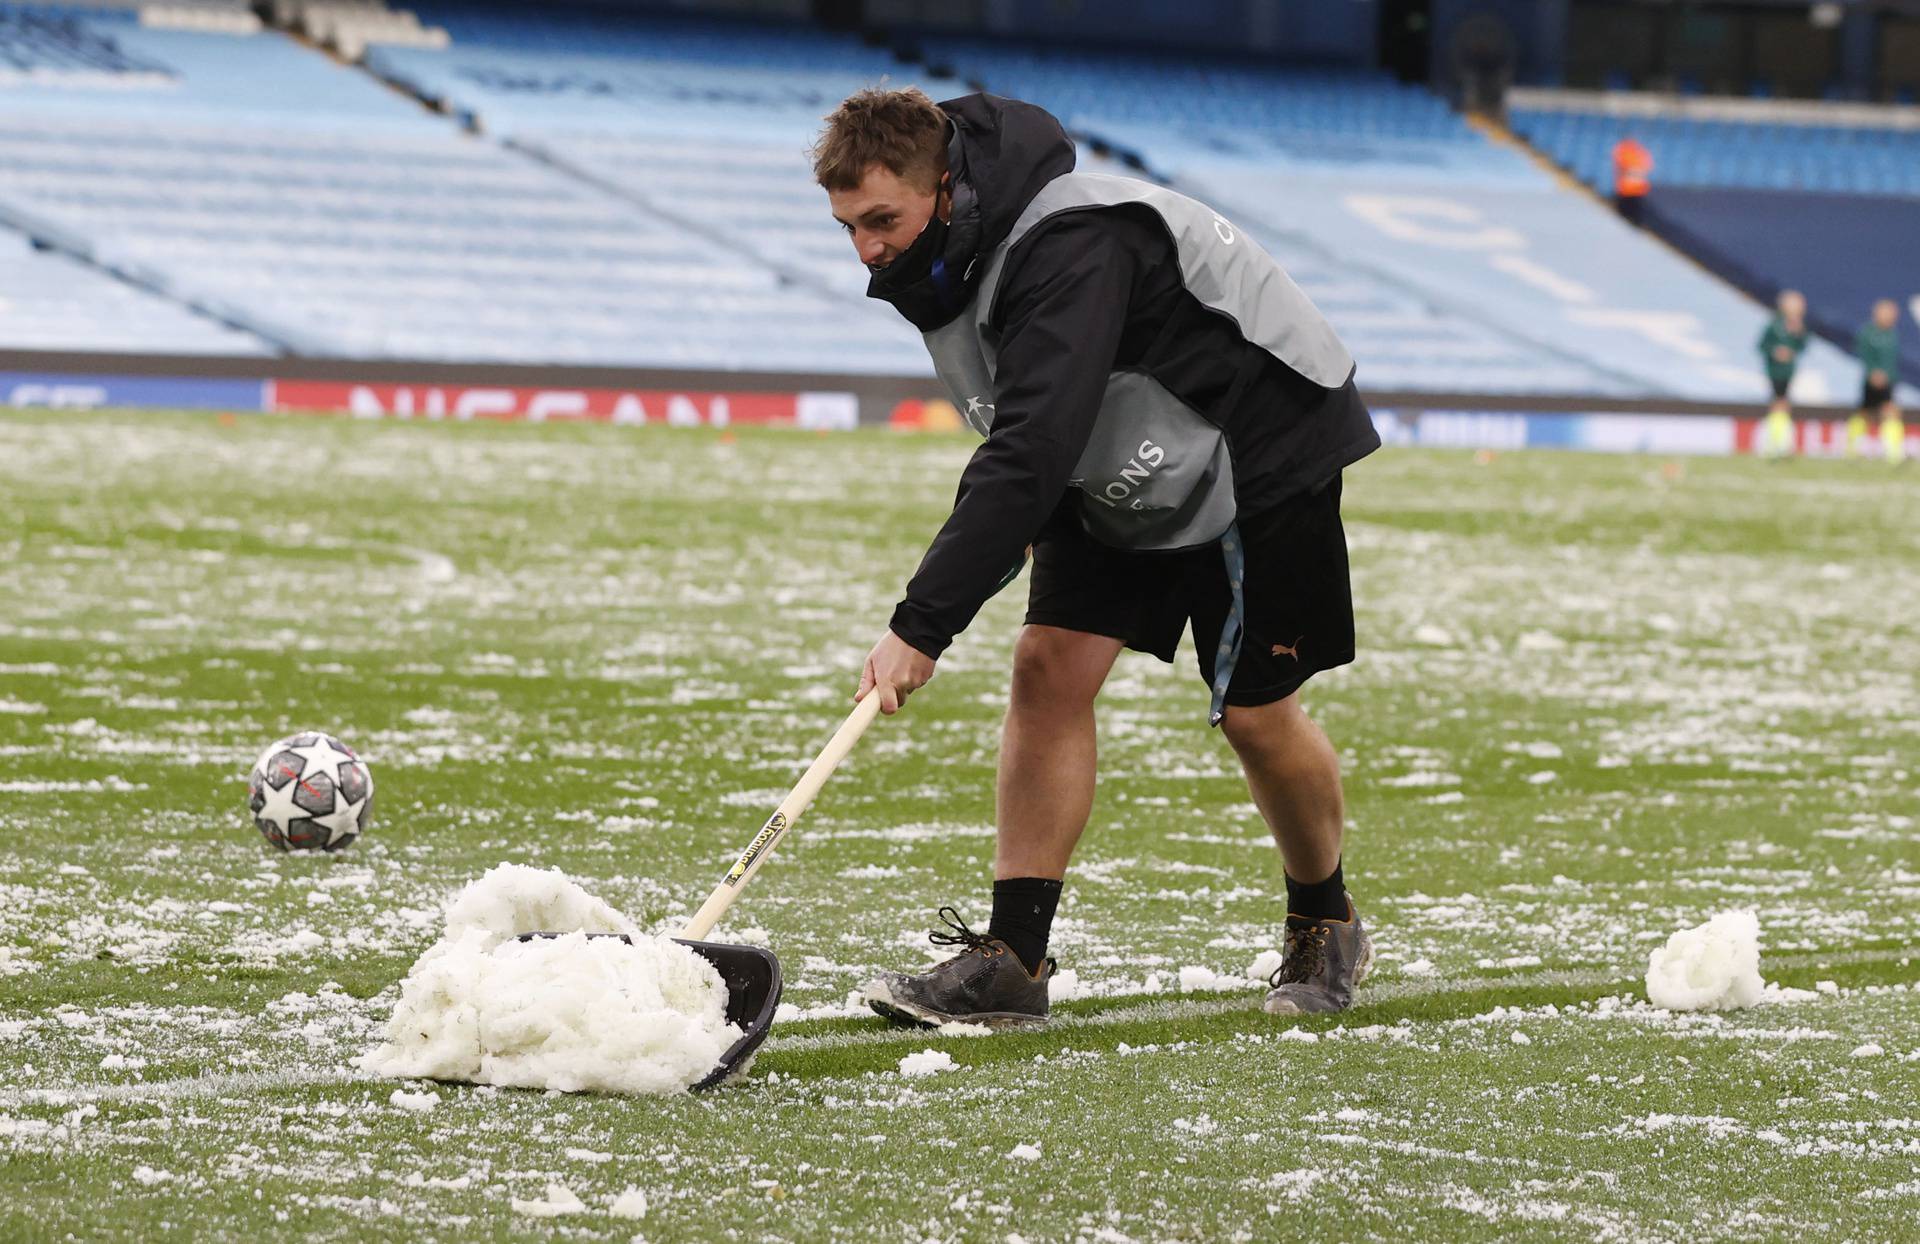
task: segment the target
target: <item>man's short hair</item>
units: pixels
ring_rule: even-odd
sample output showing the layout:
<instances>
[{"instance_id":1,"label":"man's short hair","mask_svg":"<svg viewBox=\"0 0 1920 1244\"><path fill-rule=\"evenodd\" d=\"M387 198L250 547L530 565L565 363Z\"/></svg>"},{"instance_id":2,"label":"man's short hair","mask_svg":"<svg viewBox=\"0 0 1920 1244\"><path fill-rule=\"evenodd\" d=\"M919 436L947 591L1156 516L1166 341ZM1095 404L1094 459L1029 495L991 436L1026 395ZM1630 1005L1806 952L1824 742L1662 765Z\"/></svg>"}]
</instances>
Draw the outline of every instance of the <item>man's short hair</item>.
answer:
<instances>
[{"instance_id":1,"label":"man's short hair","mask_svg":"<svg viewBox=\"0 0 1920 1244\"><path fill-rule=\"evenodd\" d=\"M909 88L866 88L845 99L825 120L828 125L811 151L817 184L830 191L857 189L870 167L877 164L921 190L934 191L946 169L946 116L921 89Z\"/></svg>"}]
</instances>

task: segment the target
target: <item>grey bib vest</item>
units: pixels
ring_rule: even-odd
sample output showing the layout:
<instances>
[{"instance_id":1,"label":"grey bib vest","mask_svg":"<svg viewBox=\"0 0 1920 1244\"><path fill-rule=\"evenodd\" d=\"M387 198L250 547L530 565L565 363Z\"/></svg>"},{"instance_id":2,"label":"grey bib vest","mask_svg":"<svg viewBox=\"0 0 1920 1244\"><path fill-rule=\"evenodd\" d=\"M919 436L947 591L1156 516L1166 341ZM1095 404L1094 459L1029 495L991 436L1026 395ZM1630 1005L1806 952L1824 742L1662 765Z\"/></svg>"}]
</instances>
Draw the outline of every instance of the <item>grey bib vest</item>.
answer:
<instances>
[{"instance_id":1,"label":"grey bib vest","mask_svg":"<svg viewBox=\"0 0 1920 1244\"><path fill-rule=\"evenodd\" d=\"M1158 213L1175 245L1185 288L1200 303L1231 318L1246 338L1307 379L1329 390L1345 385L1354 370L1353 360L1332 329L1277 262L1217 213L1191 198L1138 179L1070 172L1046 184L1015 222L1006 238L990 253L973 303L954 320L924 336L939 378L974 430L987 436L993 425L997 340L988 323L1008 252L1033 228L1060 213L1127 204L1142 204ZM1075 467L1070 484L1081 492L1083 524L1101 542L1133 550L1166 550L1198 546L1222 539L1236 520L1232 461L1223 432L1142 370L1111 372L1090 441Z\"/></svg>"}]
</instances>

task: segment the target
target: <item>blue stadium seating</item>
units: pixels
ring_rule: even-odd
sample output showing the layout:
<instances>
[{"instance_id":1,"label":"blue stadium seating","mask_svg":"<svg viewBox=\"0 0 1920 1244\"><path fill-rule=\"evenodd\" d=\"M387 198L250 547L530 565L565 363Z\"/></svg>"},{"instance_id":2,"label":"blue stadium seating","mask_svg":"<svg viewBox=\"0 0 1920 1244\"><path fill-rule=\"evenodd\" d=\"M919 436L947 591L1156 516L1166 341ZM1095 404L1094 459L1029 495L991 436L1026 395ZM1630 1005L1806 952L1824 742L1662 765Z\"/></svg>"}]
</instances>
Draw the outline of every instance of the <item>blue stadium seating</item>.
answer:
<instances>
[{"instance_id":1,"label":"blue stadium seating","mask_svg":"<svg viewBox=\"0 0 1920 1244\"><path fill-rule=\"evenodd\" d=\"M810 178L805 153L825 111L860 84L921 82L938 97L970 89L846 36L803 27L659 16L609 23L604 12L429 0L420 16L452 32L447 50L374 46L356 70L270 32L241 37L143 28L120 13L61 13L55 34L0 21L0 44L43 70L0 81L0 221L255 333L268 347L315 355L925 375L930 367L914 333L889 309L862 296L865 278ZM1280 258L1351 343L1370 389L1757 397L1760 309L1551 180L1515 149L1489 141L1428 94L1368 73L1302 71L1109 54L1047 54L978 41L932 40L926 55L986 88L1052 106L1074 130L1213 204ZM1802 369L1815 397L1852 383L1845 359L1821 345ZM106 76L73 67L61 30L98 56L110 44ZM381 77L445 108L438 116L380 82Z\"/></svg>"},{"instance_id":2,"label":"blue stadium seating","mask_svg":"<svg viewBox=\"0 0 1920 1244\"><path fill-rule=\"evenodd\" d=\"M1920 195L1920 128L1825 125L1784 122L1716 120L1684 116L1625 117L1601 112L1538 108L1516 109L1511 118L1512 129L1575 176L1602 193L1612 192L1612 148L1630 132L1652 151L1657 185L1802 190L1865 194Z\"/></svg>"},{"instance_id":3,"label":"blue stadium seating","mask_svg":"<svg viewBox=\"0 0 1920 1244\"><path fill-rule=\"evenodd\" d=\"M889 372L918 345L909 334L840 334L824 298L786 285L763 265L729 255L711 242L494 145L447 134L341 134L37 119L28 124L0 118L1 217L96 261L217 311L302 354L803 370L830 356L836 369Z\"/></svg>"},{"instance_id":4,"label":"blue stadium seating","mask_svg":"<svg viewBox=\"0 0 1920 1244\"><path fill-rule=\"evenodd\" d=\"M179 81L162 89L16 82L0 91L0 219L96 264L247 326L282 348L304 354L803 371L908 372L926 365L915 335L860 298L797 285L770 266L615 194L488 140L468 136L374 80L272 33L246 37L150 30L107 15L80 25L169 68Z\"/></svg>"},{"instance_id":5,"label":"blue stadium seating","mask_svg":"<svg viewBox=\"0 0 1920 1244\"><path fill-rule=\"evenodd\" d=\"M185 355L264 355L270 350L260 339L54 253L34 248L23 234L0 229L0 343L11 349L92 352L133 352Z\"/></svg>"},{"instance_id":6,"label":"blue stadium seating","mask_svg":"<svg viewBox=\"0 0 1920 1244\"><path fill-rule=\"evenodd\" d=\"M18 72L0 75L0 115L47 112L65 116L92 115L304 127L433 128L435 120L373 79L274 33L235 35L146 27L127 9L77 9L65 6L0 5L0 61Z\"/></svg>"},{"instance_id":7,"label":"blue stadium seating","mask_svg":"<svg viewBox=\"0 0 1920 1244\"><path fill-rule=\"evenodd\" d=\"M1766 316L1759 307L1621 223L1596 203L1560 189L1521 152L1493 143L1430 96L1377 74L1200 68L1158 57L1104 53L1041 55L978 41L930 41L928 56L993 91L1036 99L1062 111L1074 129L1124 151L1226 213L1281 259L1351 345L1367 386L1430 391L1560 393L1759 399L1765 392L1752 345ZM1848 362L1830 346L1818 344L1802 365L1801 397L1835 396L1851 382Z\"/></svg>"},{"instance_id":8,"label":"blue stadium seating","mask_svg":"<svg viewBox=\"0 0 1920 1244\"><path fill-rule=\"evenodd\" d=\"M974 39L931 39L921 48L930 65L950 66L958 76L1037 103L1076 125L1082 118L1143 124L1307 131L1319 136L1352 135L1438 141L1471 141L1473 132L1435 95L1376 74L1255 66L1138 54L1028 48Z\"/></svg>"}]
</instances>

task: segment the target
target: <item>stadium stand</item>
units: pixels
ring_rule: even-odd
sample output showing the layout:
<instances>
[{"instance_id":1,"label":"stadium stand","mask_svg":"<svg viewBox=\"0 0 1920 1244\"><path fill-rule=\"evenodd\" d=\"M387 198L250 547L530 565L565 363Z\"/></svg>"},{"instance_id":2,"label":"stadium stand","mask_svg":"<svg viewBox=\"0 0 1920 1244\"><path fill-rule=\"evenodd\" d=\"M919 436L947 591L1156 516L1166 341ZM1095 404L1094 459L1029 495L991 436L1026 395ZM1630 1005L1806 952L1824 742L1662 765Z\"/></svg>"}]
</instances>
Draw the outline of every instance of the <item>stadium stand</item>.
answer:
<instances>
[{"instance_id":1,"label":"stadium stand","mask_svg":"<svg viewBox=\"0 0 1920 1244\"><path fill-rule=\"evenodd\" d=\"M1281 258L1350 342L1372 389L1755 399L1763 392L1753 352L1763 310L1553 181L1516 148L1491 141L1429 93L1362 71L1312 71L1112 53L1043 54L991 41L932 38L917 45L926 65L817 27L652 14L608 22L603 10L429 1L405 27L447 35L360 44L365 73L271 31L243 36L141 26L133 13L0 5L0 55L17 70L0 78L0 219L84 260L252 331L279 350L310 355L925 375L929 364L913 333L888 309L862 297L865 279L812 185L804 154L824 112L861 84L922 82L939 98L976 84L1053 107L1087 143L1086 167L1108 149L1214 204ZM1803 365L1803 398L1829 397L1852 385L1847 360L1819 346ZM340 5L279 0L268 16L325 39ZM376 33L390 11L373 3L348 6Z\"/></svg>"},{"instance_id":2,"label":"stadium stand","mask_svg":"<svg viewBox=\"0 0 1920 1244\"><path fill-rule=\"evenodd\" d=\"M863 300L867 276L828 213L805 156L824 115L849 93L876 82L919 83L940 97L960 90L855 39L804 27L653 16L631 19L610 32L602 14L556 6L534 17L522 11L431 4L423 10L454 33L454 43L444 54L381 46L368 54L368 68L525 152L709 237L734 254L752 257L794 283L848 300L837 309L850 349L859 337L903 344L894 361L902 375L929 371L924 351L890 309Z\"/></svg>"},{"instance_id":3,"label":"stadium stand","mask_svg":"<svg viewBox=\"0 0 1920 1244\"><path fill-rule=\"evenodd\" d=\"M1647 227L1762 303L1789 287L1807 294L1813 329L1833 342L1848 343L1876 300L1890 296L1905 303L1920 287L1920 257L1907 241L1920 234L1920 117L1910 109L1851 104L1790 103L1579 92L1517 92L1511 122L1516 131L1568 172L1604 194L1611 188L1611 147L1630 131L1655 156L1654 190L1644 210ZM1920 376L1920 325L1912 312L1901 316L1902 361L1908 377ZM1903 386L1906 401L1920 391ZM1853 393L1850 383L1836 397Z\"/></svg>"},{"instance_id":4,"label":"stadium stand","mask_svg":"<svg viewBox=\"0 0 1920 1244\"><path fill-rule=\"evenodd\" d=\"M977 40L929 40L924 52L972 83L1056 106L1089 137L1134 154L1151 169L1231 215L1285 262L1362 359L1362 382L1378 388L1496 393L1562 393L1756 400L1765 394L1753 346L1766 317L1761 307L1620 222L1601 205L1557 185L1521 151L1494 143L1431 96L1378 75L1356 72L1299 75L1280 69L1191 72L1150 56L1084 53L1056 59ZM1820 344L1805 359L1796 391L1808 401L1836 395L1852 383L1850 364L1836 349ZM1152 120L1162 102L1186 123L1171 127Z\"/></svg>"},{"instance_id":5,"label":"stadium stand","mask_svg":"<svg viewBox=\"0 0 1920 1244\"><path fill-rule=\"evenodd\" d=\"M1513 130L1573 175L1603 194L1611 191L1611 151L1629 131L1654 153L1658 185L1816 191L1832 193L1920 196L1920 119L1907 110L1853 106L1664 101L1641 97L1642 107L1624 108L1625 101L1586 94L1539 92L1520 93L1508 117Z\"/></svg>"},{"instance_id":6,"label":"stadium stand","mask_svg":"<svg viewBox=\"0 0 1920 1244\"><path fill-rule=\"evenodd\" d=\"M1886 195L1846 195L1799 191L1685 187L1660 190L1647 208L1647 226L1758 299L1771 300L1781 289L1799 289L1808 300L1808 323L1824 338L1845 345L1868 317L1873 303L1888 297L1905 306L1898 322L1902 374L1920 379L1920 254L1910 241L1920 236L1920 200ZM1920 388L1905 383L1900 390L1903 405L1920 403Z\"/></svg>"},{"instance_id":7,"label":"stadium stand","mask_svg":"<svg viewBox=\"0 0 1920 1244\"><path fill-rule=\"evenodd\" d=\"M875 315L871 331L850 331L833 295L796 286L775 271L601 188L458 130L372 79L270 32L248 37L141 28L132 16L58 16L63 39L116 56L115 71L141 76L110 91L23 79L0 88L0 219L65 251L251 329L283 350L304 355L893 373L925 365L913 335Z\"/></svg>"},{"instance_id":8,"label":"stadium stand","mask_svg":"<svg viewBox=\"0 0 1920 1244\"><path fill-rule=\"evenodd\" d=\"M866 282L824 211L801 156L823 113L855 87L884 75L894 82L919 80L938 96L967 89L851 41L806 30L777 31L759 42L724 24L652 19L629 32L632 43L609 45L602 25L532 22L520 16L446 6L427 10L455 36L445 55L381 47L368 55L369 67L532 152L664 212L693 206L732 245L804 280L854 296ZM1177 167L1183 154L1245 150L1249 158L1276 162L1289 144L1311 162L1340 144L1327 137L1327 117L1362 118L1346 137L1368 133L1375 167L1401 177L1409 166L1450 168L1474 160L1513 176L1537 176L1524 161L1487 143L1431 97L1368 76L1174 72L1168 85L1152 81L1155 63L1129 65L1133 80L1078 87L1049 63L1014 55L1011 65L1043 64L1051 87L1014 90L1055 106L1084 134L1095 124L1103 144ZM1256 226L1259 239L1275 252L1365 354L1369 384L1504 392L1631 392L1636 386L1568 353L1542 349L1509 332L1454 314L1452 304L1338 255L1298 232ZM1105 122L1075 102L1144 94L1171 98L1177 111L1218 123L1202 136L1140 122ZM1274 97L1253 108L1262 117L1294 116L1292 133L1229 126L1265 84L1300 107L1292 114ZM973 44L930 48L928 57L998 86L1000 62L982 66L957 54ZM911 373L926 370L923 357L902 361ZM870 320L847 320L850 334L864 332ZM1182 102L1181 79L1193 97Z\"/></svg>"},{"instance_id":9,"label":"stadium stand","mask_svg":"<svg viewBox=\"0 0 1920 1244\"><path fill-rule=\"evenodd\" d=\"M253 335L227 326L57 254L36 249L24 235L0 229L0 342L13 349L117 351L187 355L262 355L270 352L266 344Z\"/></svg>"},{"instance_id":10,"label":"stadium stand","mask_svg":"<svg viewBox=\"0 0 1920 1244\"><path fill-rule=\"evenodd\" d=\"M449 39L444 28L423 26L413 11L389 9L382 0L272 0L267 6L273 25L298 32L350 60L359 60L370 46L383 44L444 49Z\"/></svg>"}]
</instances>

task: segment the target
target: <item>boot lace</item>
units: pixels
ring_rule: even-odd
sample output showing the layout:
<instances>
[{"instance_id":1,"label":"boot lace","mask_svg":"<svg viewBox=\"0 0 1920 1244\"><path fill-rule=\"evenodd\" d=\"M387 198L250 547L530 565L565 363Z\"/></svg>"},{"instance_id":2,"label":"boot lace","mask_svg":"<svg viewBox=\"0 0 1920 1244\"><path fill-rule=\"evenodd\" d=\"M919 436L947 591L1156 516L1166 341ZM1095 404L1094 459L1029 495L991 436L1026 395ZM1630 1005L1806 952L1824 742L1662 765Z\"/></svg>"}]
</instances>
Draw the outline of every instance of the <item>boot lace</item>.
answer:
<instances>
[{"instance_id":1,"label":"boot lace","mask_svg":"<svg viewBox=\"0 0 1920 1244\"><path fill-rule=\"evenodd\" d=\"M1312 980L1320 973L1325 963L1324 946L1331 930L1321 923L1297 927L1287 927L1284 940L1282 965L1268 978L1270 986L1276 988L1284 984L1301 983Z\"/></svg>"},{"instance_id":2,"label":"boot lace","mask_svg":"<svg viewBox=\"0 0 1920 1244\"><path fill-rule=\"evenodd\" d=\"M947 926L948 932L934 931L929 933L929 941L936 946L955 946L964 947L960 954L989 947L991 940L988 936L971 930L954 907L944 906L939 909L940 920Z\"/></svg>"}]
</instances>

